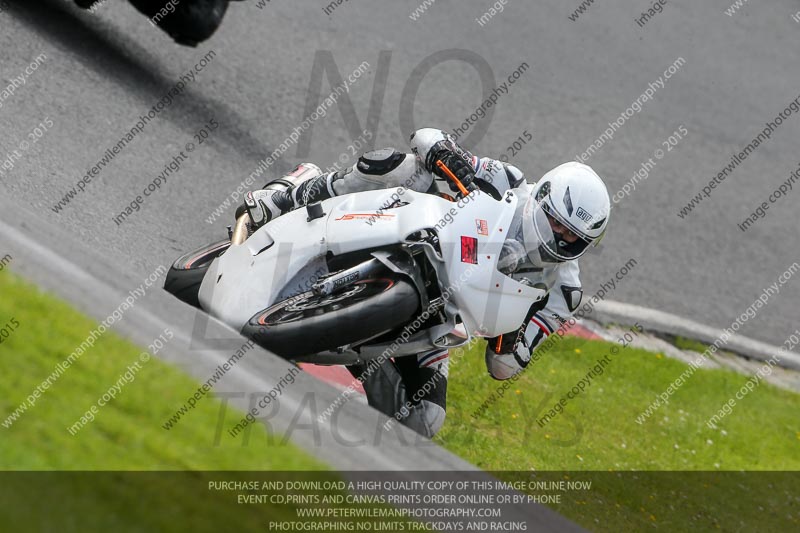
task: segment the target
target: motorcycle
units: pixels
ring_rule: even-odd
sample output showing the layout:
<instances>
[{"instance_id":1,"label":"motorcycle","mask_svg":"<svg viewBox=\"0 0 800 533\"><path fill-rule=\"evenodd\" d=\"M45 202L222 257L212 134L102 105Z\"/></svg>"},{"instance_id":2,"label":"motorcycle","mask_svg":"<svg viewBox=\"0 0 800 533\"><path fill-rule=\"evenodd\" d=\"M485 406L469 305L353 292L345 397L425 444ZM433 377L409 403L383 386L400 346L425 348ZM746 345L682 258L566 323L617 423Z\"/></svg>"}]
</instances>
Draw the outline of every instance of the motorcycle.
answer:
<instances>
[{"instance_id":1,"label":"motorcycle","mask_svg":"<svg viewBox=\"0 0 800 533\"><path fill-rule=\"evenodd\" d=\"M521 283L497 270L498 258L518 202L525 200L510 190L499 201L478 190L468 190L459 183L461 192L454 198L402 189L386 189L341 195L287 213L253 231L246 210L237 218L235 229L229 228L229 237L178 258L169 271L164 288L184 301L209 313L270 351L295 362L334 365L362 363L381 357L399 357L437 348L449 349L466 344L475 336L494 337L519 328L532 304L545 298L545 289ZM304 172L302 164L294 174Z\"/></svg>"}]
</instances>

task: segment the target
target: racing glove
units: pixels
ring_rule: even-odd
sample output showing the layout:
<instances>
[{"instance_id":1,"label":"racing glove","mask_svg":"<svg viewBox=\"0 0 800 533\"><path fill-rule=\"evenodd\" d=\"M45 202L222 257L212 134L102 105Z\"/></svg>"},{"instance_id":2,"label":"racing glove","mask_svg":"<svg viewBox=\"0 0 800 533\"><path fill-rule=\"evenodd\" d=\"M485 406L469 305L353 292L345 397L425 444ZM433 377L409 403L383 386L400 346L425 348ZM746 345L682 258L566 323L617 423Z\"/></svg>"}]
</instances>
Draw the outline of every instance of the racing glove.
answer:
<instances>
[{"instance_id":1,"label":"racing glove","mask_svg":"<svg viewBox=\"0 0 800 533\"><path fill-rule=\"evenodd\" d=\"M436 175L444 179L452 191L456 192L460 191L457 186L438 166L436 162L440 160L459 180L465 187L469 189L475 177L475 171L472 165L470 155L449 139L445 139L437 142L429 151L425 163L426 169Z\"/></svg>"}]
</instances>

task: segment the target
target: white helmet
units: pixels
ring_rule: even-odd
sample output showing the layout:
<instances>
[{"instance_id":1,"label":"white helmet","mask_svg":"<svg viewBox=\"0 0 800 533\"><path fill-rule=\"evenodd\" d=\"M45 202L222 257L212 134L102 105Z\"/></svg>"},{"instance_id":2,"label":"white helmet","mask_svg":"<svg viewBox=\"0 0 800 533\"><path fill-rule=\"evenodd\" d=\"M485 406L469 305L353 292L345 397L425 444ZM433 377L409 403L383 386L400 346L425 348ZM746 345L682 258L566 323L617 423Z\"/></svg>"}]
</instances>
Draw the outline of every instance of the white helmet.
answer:
<instances>
[{"instance_id":1,"label":"white helmet","mask_svg":"<svg viewBox=\"0 0 800 533\"><path fill-rule=\"evenodd\" d=\"M610 209L610 199L604 182L589 166L576 162L568 162L557 167L545 174L533 188L524 208L522 226L526 251L531 261L538 266L577 259L587 251L590 245L596 245L603 236L607 226ZM578 237L574 242L568 242L563 234L566 229Z\"/></svg>"}]
</instances>

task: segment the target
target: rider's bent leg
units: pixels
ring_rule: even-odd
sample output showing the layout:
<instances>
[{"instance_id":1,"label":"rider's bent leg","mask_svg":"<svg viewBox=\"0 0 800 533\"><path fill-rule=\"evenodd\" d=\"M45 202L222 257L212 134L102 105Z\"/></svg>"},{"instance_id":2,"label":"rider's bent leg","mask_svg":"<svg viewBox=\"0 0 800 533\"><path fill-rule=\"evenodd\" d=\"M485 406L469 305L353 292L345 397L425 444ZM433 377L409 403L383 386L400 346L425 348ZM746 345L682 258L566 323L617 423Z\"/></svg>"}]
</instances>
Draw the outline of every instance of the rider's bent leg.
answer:
<instances>
[{"instance_id":1,"label":"rider's bent leg","mask_svg":"<svg viewBox=\"0 0 800 533\"><path fill-rule=\"evenodd\" d=\"M422 167L414 155L399 152L392 148L386 148L364 153L355 165L344 170L324 174L314 165L305 162L289 175L269 183L261 190L248 193L245 200L246 206L255 225L259 226L293 209L343 194L366 191L400 187L420 192L428 192L435 189L434 177Z\"/></svg>"},{"instance_id":2,"label":"rider's bent leg","mask_svg":"<svg viewBox=\"0 0 800 533\"><path fill-rule=\"evenodd\" d=\"M429 191L433 185L433 176L419 165L415 156L399 152L392 148L385 148L368 152L360 156L357 164L342 171L332 172L306 181L290 191L295 208L340 195L358 192L401 187L421 192Z\"/></svg>"},{"instance_id":3,"label":"rider's bent leg","mask_svg":"<svg viewBox=\"0 0 800 533\"><path fill-rule=\"evenodd\" d=\"M428 438L432 438L443 426L446 413L446 396L449 362L448 351L436 349L416 356L408 356L384 361L382 365L371 372L367 371L362 376L362 380L369 404L386 415L399 421L411 429Z\"/></svg>"},{"instance_id":4,"label":"rider's bent leg","mask_svg":"<svg viewBox=\"0 0 800 533\"><path fill-rule=\"evenodd\" d=\"M401 187L419 192L427 192L433 184L433 176L422 168L413 154L399 152L393 148L385 148L365 153L359 159L356 165L336 174L331 183L333 189L337 195L372 190Z\"/></svg>"}]
</instances>

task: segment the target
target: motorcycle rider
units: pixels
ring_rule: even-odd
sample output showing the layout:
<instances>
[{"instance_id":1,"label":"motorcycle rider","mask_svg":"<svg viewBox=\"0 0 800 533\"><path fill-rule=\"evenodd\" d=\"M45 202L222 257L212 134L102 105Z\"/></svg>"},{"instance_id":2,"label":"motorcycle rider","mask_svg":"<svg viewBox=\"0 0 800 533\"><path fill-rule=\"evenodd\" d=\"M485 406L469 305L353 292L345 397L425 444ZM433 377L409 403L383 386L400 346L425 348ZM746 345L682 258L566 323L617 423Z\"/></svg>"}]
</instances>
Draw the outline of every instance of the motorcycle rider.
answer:
<instances>
[{"instance_id":1,"label":"motorcycle rider","mask_svg":"<svg viewBox=\"0 0 800 533\"><path fill-rule=\"evenodd\" d=\"M457 145L452 136L438 129L426 128L412 133L410 140L413 155L389 148L364 153L352 168L324 174L316 166L303 163L294 174L270 183L263 190L249 192L236 217L247 210L255 228L293 209L338 195L376 189L403 187L419 192L439 193L434 177L446 178L446 172L436 164L439 160L466 186L474 186L498 200L511 188L521 198L498 261L499 270L521 282L546 289L548 297L532 305L525 321L517 330L489 340L485 356L488 373L496 380L509 379L528 365L533 351L561 326L579 306L582 298L578 259L602 238L608 223L610 199L602 179L588 166L575 162L565 163L548 172L535 184L528 184L517 167L493 159L476 157ZM435 349L421 354L384 361L376 372L367 370L366 365L347 368L363 384L370 405L427 437L432 437L443 425L446 409L446 394L449 362L447 350ZM448 180L451 190L458 190L455 184Z\"/></svg>"}]
</instances>

